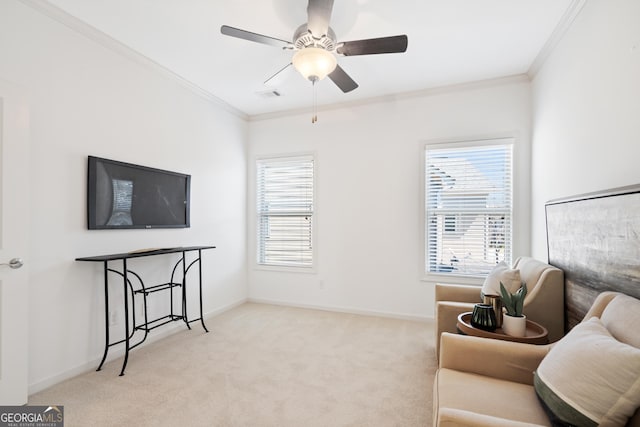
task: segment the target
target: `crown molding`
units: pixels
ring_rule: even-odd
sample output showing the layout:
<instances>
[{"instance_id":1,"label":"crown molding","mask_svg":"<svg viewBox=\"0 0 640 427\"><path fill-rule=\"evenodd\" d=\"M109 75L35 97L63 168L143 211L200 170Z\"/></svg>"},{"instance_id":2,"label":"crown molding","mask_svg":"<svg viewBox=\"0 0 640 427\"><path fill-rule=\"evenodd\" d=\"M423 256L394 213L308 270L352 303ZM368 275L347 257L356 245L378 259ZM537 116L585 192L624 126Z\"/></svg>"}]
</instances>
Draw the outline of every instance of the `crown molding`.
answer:
<instances>
[{"instance_id":1,"label":"crown molding","mask_svg":"<svg viewBox=\"0 0 640 427\"><path fill-rule=\"evenodd\" d=\"M527 74L514 75L470 82L436 87L401 93L368 98L340 103L336 103L317 107L317 112L323 112L348 108L354 108L379 103L384 103L395 102L415 98L427 97L437 95L495 87L509 84L522 83L531 83ZM294 115L311 114L313 110L310 106L303 108L286 110L269 113L250 115L248 120L251 122L285 117L289 117Z\"/></svg>"},{"instance_id":2,"label":"crown molding","mask_svg":"<svg viewBox=\"0 0 640 427\"><path fill-rule=\"evenodd\" d=\"M81 20L73 16L46 0L18 0L22 3L71 29L106 48L135 62L163 76L173 80L183 87L189 90L198 96L214 104L227 112L244 120L248 120L249 116L242 111L236 108L204 89L155 61L113 38L103 32Z\"/></svg>"},{"instance_id":3,"label":"crown molding","mask_svg":"<svg viewBox=\"0 0 640 427\"><path fill-rule=\"evenodd\" d=\"M560 20L558 24L549 38L534 60L527 73L530 79L533 80L555 48L572 25L586 3L588 0L573 0Z\"/></svg>"}]
</instances>

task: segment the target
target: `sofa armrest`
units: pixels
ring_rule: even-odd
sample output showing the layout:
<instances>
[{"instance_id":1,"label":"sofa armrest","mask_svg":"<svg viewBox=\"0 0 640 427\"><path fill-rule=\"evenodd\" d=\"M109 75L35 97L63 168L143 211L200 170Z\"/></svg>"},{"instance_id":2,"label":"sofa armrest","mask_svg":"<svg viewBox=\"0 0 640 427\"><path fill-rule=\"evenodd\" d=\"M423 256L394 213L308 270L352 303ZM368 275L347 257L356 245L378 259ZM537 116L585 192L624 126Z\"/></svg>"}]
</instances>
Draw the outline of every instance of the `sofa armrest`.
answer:
<instances>
[{"instance_id":1,"label":"sofa armrest","mask_svg":"<svg viewBox=\"0 0 640 427\"><path fill-rule=\"evenodd\" d=\"M482 302L481 297L481 288L477 286L465 285L436 284L435 289L435 301L453 301L471 303L477 303Z\"/></svg>"},{"instance_id":2,"label":"sofa armrest","mask_svg":"<svg viewBox=\"0 0 640 427\"><path fill-rule=\"evenodd\" d=\"M587 320L594 316L600 318L607 306L616 296L620 295L620 293L611 291L600 292L596 298L582 320Z\"/></svg>"},{"instance_id":3,"label":"sofa armrest","mask_svg":"<svg viewBox=\"0 0 640 427\"><path fill-rule=\"evenodd\" d=\"M553 345L536 345L446 333L442 333L441 338L439 364L439 368L447 368L530 385L533 385L533 373Z\"/></svg>"},{"instance_id":4,"label":"sofa armrest","mask_svg":"<svg viewBox=\"0 0 640 427\"><path fill-rule=\"evenodd\" d=\"M438 427L499 427L526 427L539 426L536 424L526 423L480 414L458 409L448 408L441 408L438 415L435 425Z\"/></svg>"},{"instance_id":5,"label":"sofa armrest","mask_svg":"<svg viewBox=\"0 0 640 427\"><path fill-rule=\"evenodd\" d=\"M530 320L540 323L548 330L548 337L550 342L556 342L564 336L565 321L564 290L564 275L562 270L539 261L528 258L529 262L520 262L522 278L530 288L524 303L523 311Z\"/></svg>"},{"instance_id":6,"label":"sofa armrest","mask_svg":"<svg viewBox=\"0 0 640 427\"><path fill-rule=\"evenodd\" d=\"M472 311L474 306L474 303L458 302L443 301L439 302L436 302L435 313L436 324L435 331L436 353L436 358L439 355L440 337L443 332L456 333L457 331L457 319L460 314Z\"/></svg>"},{"instance_id":7,"label":"sofa armrest","mask_svg":"<svg viewBox=\"0 0 640 427\"><path fill-rule=\"evenodd\" d=\"M458 302L443 301L436 303L435 314L437 325L438 335L444 332L457 333L457 319L460 314L467 312L472 312L474 307L474 303Z\"/></svg>"}]
</instances>

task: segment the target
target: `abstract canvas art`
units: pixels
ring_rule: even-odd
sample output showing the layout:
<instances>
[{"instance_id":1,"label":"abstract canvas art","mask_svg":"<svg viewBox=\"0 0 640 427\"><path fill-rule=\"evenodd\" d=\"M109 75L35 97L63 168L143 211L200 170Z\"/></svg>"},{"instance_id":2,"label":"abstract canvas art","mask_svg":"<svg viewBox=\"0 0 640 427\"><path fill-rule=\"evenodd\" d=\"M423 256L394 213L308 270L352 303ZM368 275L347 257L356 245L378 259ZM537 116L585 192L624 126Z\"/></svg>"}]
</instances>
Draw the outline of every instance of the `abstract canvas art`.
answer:
<instances>
[{"instance_id":1,"label":"abstract canvas art","mask_svg":"<svg viewBox=\"0 0 640 427\"><path fill-rule=\"evenodd\" d=\"M548 262L565 271L566 330L568 330L581 321L597 295L604 291L616 291L640 298L640 184L616 189L546 202L546 213L548 253Z\"/></svg>"}]
</instances>

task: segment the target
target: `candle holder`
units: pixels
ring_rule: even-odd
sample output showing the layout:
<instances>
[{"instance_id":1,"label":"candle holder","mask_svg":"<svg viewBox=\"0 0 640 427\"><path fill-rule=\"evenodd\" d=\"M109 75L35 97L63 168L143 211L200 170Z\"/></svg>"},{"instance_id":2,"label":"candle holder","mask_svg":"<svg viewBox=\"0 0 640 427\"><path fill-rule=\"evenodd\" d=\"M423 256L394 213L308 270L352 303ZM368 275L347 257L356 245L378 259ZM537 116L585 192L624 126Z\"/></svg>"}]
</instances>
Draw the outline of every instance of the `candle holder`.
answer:
<instances>
[{"instance_id":1,"label":"candle holder","mask_svg":"<svg viewBox=\"0 0 640 427\"><path fill-rule=\"evenodd\" d=\"M502 301L500 296L494 295L483 295L483 304L487 304L492 306L495 314L496 320L496 327L501 329L503 321L503 309Z\"/></svg>"}]
</instances>

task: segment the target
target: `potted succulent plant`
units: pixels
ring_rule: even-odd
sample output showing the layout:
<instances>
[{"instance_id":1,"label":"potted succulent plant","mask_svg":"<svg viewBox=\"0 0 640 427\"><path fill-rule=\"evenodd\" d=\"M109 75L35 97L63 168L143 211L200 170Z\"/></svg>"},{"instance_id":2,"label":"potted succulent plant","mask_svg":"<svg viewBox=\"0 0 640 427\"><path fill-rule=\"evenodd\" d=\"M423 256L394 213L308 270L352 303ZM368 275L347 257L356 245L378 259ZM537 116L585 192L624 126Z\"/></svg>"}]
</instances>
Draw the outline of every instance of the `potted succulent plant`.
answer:
<instances>
[{"instance_id":1,"label":"potted succulent plant","mask_svg":"<svg viewBox=\"0 0 640 427\"><path fill-rule=\"evenodd\" d=\"M501 282L500 284L501 300L506 312L503 318L502 328L504 333L511 336L524 337L526 334L526 317L523 313L524 300L525 300L527 293L527 287L524 281L521 286L515 293L509 293Z\"/></svg>"}]
</instances>

